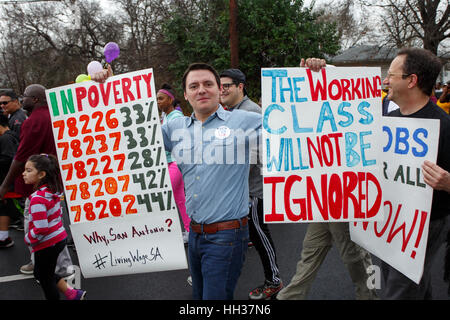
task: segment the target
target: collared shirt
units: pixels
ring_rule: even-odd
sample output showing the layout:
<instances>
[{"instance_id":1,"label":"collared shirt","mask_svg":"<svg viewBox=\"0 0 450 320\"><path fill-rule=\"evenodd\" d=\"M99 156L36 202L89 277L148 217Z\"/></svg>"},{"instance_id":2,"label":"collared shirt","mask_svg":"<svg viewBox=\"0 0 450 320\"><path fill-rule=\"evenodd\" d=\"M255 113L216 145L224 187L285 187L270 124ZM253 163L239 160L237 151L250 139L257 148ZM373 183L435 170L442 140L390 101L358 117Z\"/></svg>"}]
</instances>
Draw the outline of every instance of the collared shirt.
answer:
<instances>
[{"instance_id":1,"label":"collared shirt","mask_svg":"<svg viewBox=\"0 0 450 320\"><path fill-rule=\"evenodd\" d=\"M187 211L191 219L198 223L211 223L244 218L248 213L248 201L249 195L248 184L249 166L253 150L257 145L261 132L261 115L256 113L237 110L233 112L225 111L221 106L203 123L196 119L194 114L190 117L177 118L163 125L162 130L166 150L172 152L183 175L186 193L186 203Z\"/></svg>"}]
</instances>

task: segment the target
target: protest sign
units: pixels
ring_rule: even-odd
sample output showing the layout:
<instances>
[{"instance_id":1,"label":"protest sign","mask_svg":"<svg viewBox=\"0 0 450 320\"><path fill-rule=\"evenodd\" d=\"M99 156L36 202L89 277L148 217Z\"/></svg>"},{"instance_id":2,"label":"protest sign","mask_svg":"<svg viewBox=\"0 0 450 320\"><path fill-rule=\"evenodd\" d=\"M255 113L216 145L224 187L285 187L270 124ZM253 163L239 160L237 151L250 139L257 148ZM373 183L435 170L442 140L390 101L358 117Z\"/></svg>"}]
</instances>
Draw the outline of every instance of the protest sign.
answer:
<instances>
[{"instance_id":1,"label":"protest sign","mask_svg":"<svg viewBox=\"0 0 450 320\"><path fill-rule=\"evenodd\" d=\"M105 83L88 81L46 90L61 173L64 184L67 204L75 246L84 250L77 250L81 263L81 269L88 276L105 276L115 274L156 271L187 267L179 220L170 182L156 102L156 96L152 69L146 69L109 78ZM112 262L89 272L99 256L105 256L109 251L111 256L121 256L123 249L139 248L141 250L159 247L162 259L152 261L138 268L137 264L131 265L128 269L112 267ZM116 230L117 234L133 234L131 230L125 231L131 224L138 230L159 230L158 236L146 237L128 237L126 241L111 241L101 252L99 244L92 240L91 235L104 233L111 237L109 228ZM170 227L164 222L170 220ZM161 252L162 247L167 249Z\"/></svg>"},{"instance_id":2,"label":"protest sign","mask_svg":"<svg viewBox=\"0 0 450 320\"><path fill-rule=\"evenodd\" d=\"M421 165L426 160L436 163L439 137L439 120L406 118L393 118L385 117L383 121L383 137L381 145L383 146L383 178L381 182L383 190L383 203L385 210L384 220L375 222L351 223L350 228L351 239L396 269L418 284L422 276L428 235L428 231L433 189L424 183Z\"/></svg>"},{"instance_id":3,"label":"protest sign","mask_svg":"<svg viewBox=\"0 0 450 320\"><path fill-rule=\"evenodd\" d=\"M377 155L381 153L381 148L377 144L381 131L380 121L382 112L381 101L381 80L379 68L326 68L316 72L303 68L262 69L263 148L264 200L264 222L280 223L305 222L319 222L370 221L382 219L383 209L381 205L382 191L380 186L381 170Z\"/></svg>"}]
</instances>

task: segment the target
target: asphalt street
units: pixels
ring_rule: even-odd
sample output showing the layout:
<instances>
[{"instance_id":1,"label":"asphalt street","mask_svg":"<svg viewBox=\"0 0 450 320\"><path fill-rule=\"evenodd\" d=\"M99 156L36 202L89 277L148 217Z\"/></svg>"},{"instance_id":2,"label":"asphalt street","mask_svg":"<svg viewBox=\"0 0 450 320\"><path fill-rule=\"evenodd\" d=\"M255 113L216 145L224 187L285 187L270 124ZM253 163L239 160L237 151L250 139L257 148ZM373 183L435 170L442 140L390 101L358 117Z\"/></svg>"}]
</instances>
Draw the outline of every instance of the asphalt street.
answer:
<instances>
[{"instance_id":1,"label":"asphalt street","mask_svg":"<svg viewBox=\"0 0 450 320\"><path fill-rule=\"evenodd\" d=\"M87 279L81 278L81 287L86 290L88 300L192 300L191 289L186 280L189 274L187 269L183 270ZM16 244L12 247L0 250L0 300L40 300L44 299L42 291L32 276L25 278L21 276L19 270L20 266L28 262L29 256L28 250L23 241L23 232L11 230L10 234ZM309 300L355 300L351 279L336 249L332 248L319 271L310 292ZM303 238L306 230L306 224L277 224L269 226L271 231L276 248L279 266L282 278L285 284L289 282L295 272L297 262L300 256ZM255 287L263 283L263 270L257 253L254 248L250 248L247 253L245 264L235 292L235 299L242 300L247 300L248 292ZM448 286L443 280L444 247L442 247L435 262L433 272L433 298L439 300L448 300L447 291ZM79 264L76 253L73 249L69 249L75 265ZM374 265L380 265L380 260L372 255Z\"/></svg>"}]
</instances>

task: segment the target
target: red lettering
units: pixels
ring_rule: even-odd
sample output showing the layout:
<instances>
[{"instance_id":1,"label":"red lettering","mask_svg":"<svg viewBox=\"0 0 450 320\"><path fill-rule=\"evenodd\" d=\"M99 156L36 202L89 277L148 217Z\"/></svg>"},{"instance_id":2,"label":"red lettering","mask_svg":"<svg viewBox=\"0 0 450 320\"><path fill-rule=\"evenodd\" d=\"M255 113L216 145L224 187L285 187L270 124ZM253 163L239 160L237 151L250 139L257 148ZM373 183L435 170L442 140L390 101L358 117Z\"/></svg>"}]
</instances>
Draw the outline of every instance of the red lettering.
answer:
<instances>
[{"instance_id":1,"label":"red lettering","mask_svg":"<svg viewBox=\"0 0 450 320\"><path fill-rule=\"evenodd\" d=\"M117 96L119 95L119 91L117 90L117 86L120 85L120 80L116 80L112 82L114 98L115 100L115 104L120 104L122 103L122 99L121 99Z\"/></svg>"},{"instance_id":2,"label":"red lettering","mask_svg":"<svg viewBox=\"0 0 450 320\"><path fill-rule=\"evenodd\" d=\"M122 87L124 99L124 102L128 102L130 98L130 101L134 101L135 99L135 98L130 90L131 84L131 79L127 78L123 78L122 81Z\"/></svg>"},{"instance_id":3,"label":"red lettering","mask_svg":"<svg viewBox=\"0 0 450 320\"><path fill-rule=\"evenodd\" d=\"M86 88L82 87L77 87L75 89L77 100L78 111L83 111L82 104L82 100L87 97L87 92Z\"/></svg>"},{"instance_id":4,"label":"red lettering","mask_svg":"<svg viewBox=\"0 0 450 320\"><path fill-rule=\"evenodd\" d=\"M348 79L341 79L342 93L342 100L345 101L353 99L351 93L349 89L350 85L350 80Z\"/></svg>"},{"instance_id":5,"label":"red lettering","mask_svg":"<svg viewBox=\"0 0 450 320\"><path fill-rule=\"evenodd\" d=\"M341 157L340 153L339 138L343 137L343 134L341 133L332 133L327 135L330 137L335 139L335 143L336 157L338 166L341 166Z\"/></svg>"},{"instance_id":6,"label":"red lettering","mask_svg":"<svg viewBox=\"0 0 450 320\"><path fill-rule=\"evenodd\" d=\"M382 80L381 82L381 77L379 76L375 76L373 79L376 92L376 97L381 97L381 89L378 88L378 86L379 84L381 88Z\"/></svg>"},{"instance_id":7,"label":"red lettering","mask_svg":"<svg viewBox=\"0 0 450 320\"><path fill-rule=\"evenodd\" d=\"M415 244L415 248L418 248L423 232L425 224L427 217L427 213L426 211L422 211L421 214L421 220L418 233ZM415 251L412 251L411 256L414 260L416 253Z\"/></svg>"},{"instance_id":8,"label":"red lettering","mask_svg":"<svg viewBox=\"0 0 450 320\"><path fill-rule=\"evenodd\" d=\"M367 78L365 79L366 85L366 96L369 97L376 97L376 84L375 82L373 87L371 81Z\"/></svg>"},{"instance_id":9,"label":"red lettering","mask_svg":"<svg viewBox=\"0 0 450 320\"><path fill-rule=\"evenodd\" d=\"M366 193L369 188L369 181L373 183L376 187L377 191L377 195L375 201L373 205L370 209L368 208L369 204L369 200L367 197L366 208L366 216L367 218L371 218L375 216L378 212L381 206L382 198L382 189L379 182L375 176L371 173L369 172L367 173L366 188Z\"/></svg>"},{"instance_id":10,"label":"red lettering","mask_svg":"<svg viewBox=\"0 0 450 320\"><path fill-rule=\"evenodd\" d=\"M141 99L141 94L140 87L139 83L141 79L141 77L139 74L138 76L134 76L133 79L134 80L136 84L137 98L140 99Z\"/></svg>"},{"instance_id":11,"label":"red lettering","mask_svg":"<svg viewBox=\"0 0 450 320\"><path fill-rule=\"evenodd\" d=\"M341 84L337 79L333 79L335 80L332 80L328 87L328 93L331 100L338 100L340 99L342 95L342 91ZM337 88L337 93L335 94L333 94L333 86Z\"/></svg>"},{"instance_id":12,"label":"red lettering","mask_svg":"<svg viewBox=\"0 0 450 320\"><path fill-rule=\"evenodd\" d=\"M100 91L102 98L103 102L105 106L108 105L109 101L109 97L111 88L111 82L107 82L106 85L106 92L104 86L105 85L104 83L100 83L99 88L100 86Z\"/></svg>"},{"instance_id":13,"label":"red lettering","mask_svg":"<svg viewBox=\"0 0 450 320\"><path fill-rule=\"evenodd\" d=\"M325 135L321 137L321 150L322 148L325 164L327 166L332 166L334 161L333 152L333 147L331 141L327 135ZM328 152L326 152L325 147L326 146L328 146Z\"/></svg>"},{"instance_id":14,"label":"red lettering","mask_svg":"<svg viewBox=\"0 0 450 320\"><path fill-rule=\"evenodd\" d=\"M323 174L321 177L322 201L322 205L321 203L316 189L313 180L309 175L307 178L307 194L308 214L308 218L312 221L312 208L311 201L313 196L316 205L324 220L328 221L329 217L328 216L327 180L327 174Z\"/></svg>"},{"instance_id":15,"label":"red lettering","mask_svg":"<svg viewBox=\"0 0 450 320\"><path fill-rule=\"evenodd\" d=\"M359 87L361 82L359 78L357 79L355 84L355 79L351 79L351 84L352 96L352 100L355 100L355 93L358 97L358 99L361 99L362 97Z\"/></svg>"},{"instance_id":16,"label":"red lettering","mask_svg":"<svg viewBox=\"0 0 450 320\"><path fill-rule=\"evenodd\" d=\"M351 171L343 173L343 206L344 218L347 218L349 209L348 202L349 198L352 201L354 212L355 217L361 217L360 210L361 212L360 205L355 195L352 193L355 189L358 184L358 177L356 173Z\"/></svg>"},{"instance_id":17,"label":"red lettering","mask_svg":"<svg viewBox=\"0 0 450 320\"><path fill-rule=\"evenodd\" d=\"M404 252L408 244L415 226L417 219L418 214L418 210L416 208L413 222L407 236L406 235L406 223L404 222L396 229L394 230L402 206L403 205L399 204L398 209L391 228L387 238L387 243L390 243L397 234L401 231L402 233L402 252Z\"/></svg>"},{"instance_id":18,"label":"red lettering","mask_svg":"<svg viewBox=\"0 0 450 320\"><path fill-rule=\"evenodd\" d=\"M311 148L313 149L319 161L321 167L323 166L323 162L322 153L320 146L320 137L318 136L316 137L317 141L317 148L316 148L311 140L311 138L307 137L307 143L309 158L310 167L313 168L314 168L313 160L312 157Z\"/></svg>"},{"instance_id":19,"label":"red lettering","mask_svg":"<svg viewBox=\"0 0 450 320\"><path fill-rule=\"evenodd\" d=\"M366 195L364 194L363 193L362 189L363 183L362 183L365 179L365 173L363 172L359 172L357 173L358 177L358 197L360 205L359 208L361 210L358 210L359 216L355 217L356 218L365 218L365 214L362 210L361 202L364 200L366 200ZM367 193L367 188L366 191Z\"/></svg>"},{"instance_id":20,"label":"red lettering","mask_svg":"<svg viewBox=\"0 0 450 320\"><path fill-rule=\"evenodd\" d=\"M300 176L296 175L292 175L287 178L285 185L284 194L284 203L287 217L291 221L305 220L306 218L306 205L305 200L304 198L300 199L293 199L294 204L299 204L300 209L300 213L299 215L295 215L291 209L290 202L290 195L292 187L294 183L295 182L299 182L303 179Z\"/></svg>"},{"instance_id":21,"label":"red lettering","mask_svg":"<svg viewBox=\"0 0 450 320\"><path fill-rule=\"evenodd\" d=\"M341 180L340 177L336 174L332 174L330 181L328 192L329 212L331 217L335 219L340 219L342 214L342 195L343 197L342 190Z\"/></svg>"},{"instance_id":22,"label":"red lettering","mask_svg":"<svg viewBox=\"0 0 450 320\"><path fill-rule=\"evenodd\" d=\"M319 92L320 94L320 98L323 102L323 100L327 100L327 82L325 68L321 68L322 81L323 79L323 84L322 84L319 79L316 84L317 85L314 85L312 77L312 73L310 69L306 69L306 71L308 78L308 82L310 86L310 89L312 101L318 101L319 97Z\"/></svg>"},{"instance_id":23,"label":"red lettering","mask_svg":"<svg viewBox=\"0 0 450 320\"><path fill-rule=\"evenodd\" d=\"M146 84L147 88L147 97L152 97L151 87L150 80L151 82L152 73L147 74L149 75L142 75L143 79Z\"/></svg>"},{"instance_id":24,"label":"red lettering","mask_svg":"<svg viewBox=\"0 0 450 320\"><path fill-rule=\"evenodd\" d=\"M271 213L269 214L265 214L265 222L284 221L284 215L281 213L277 213L276 210L276 184L285 182L285 177L264 177L264 184L272 184L272 204Z\"/></svg>"},{"instance_id":25,"label":"red lettering","mask_svg":"<svg viewBox=\"0 0 450 320\"><path fill-rule=\"evenodd\" d=\"M383 228L382 229L380 233L377 229L378 225L378 222L375 222L374 225L374 231L377 237L379 238L383 236L388 226L392 215L393 207L391 202L389 201L385 201L384 204L385 208L387 204L388 207L389 205L389 210L387 222L386 220L386 216L384 219L386 222ZM400 210L401 206L400 204L398 210Z\"/></svg>"},{"instance_id":26,"label":"red lettering","mask_svg":"<svg viewBox=\"0 0 450 320\"><path fill-rule=\"evenodd\" d=\"M94 108L98 106L99 102L99 94L97 86L94 85L94 86L89 87L88 94L88 99L90 106Z\"/></svg>"}]
</instances>

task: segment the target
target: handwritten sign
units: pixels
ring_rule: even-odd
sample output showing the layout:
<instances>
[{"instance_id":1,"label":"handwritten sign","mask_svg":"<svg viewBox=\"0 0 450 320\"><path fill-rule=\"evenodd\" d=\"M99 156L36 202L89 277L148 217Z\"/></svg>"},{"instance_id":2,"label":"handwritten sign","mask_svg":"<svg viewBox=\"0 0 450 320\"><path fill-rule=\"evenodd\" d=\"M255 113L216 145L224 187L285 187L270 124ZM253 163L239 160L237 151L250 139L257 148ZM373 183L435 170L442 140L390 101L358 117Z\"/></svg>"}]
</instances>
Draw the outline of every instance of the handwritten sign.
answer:
<instances>
[{"instance_id":1,"label":"handwritten sign","mask_svg":"<svg viewBox=\"0 0 450 320\"><path fill-rule=\"evenodd\" d=\"M439 137L439 120L403 118L388 118L383 118L383 138L382 142L383 150L383 203L385 210L385 216L383 221L358 223L350 224L351 239L386 262L412 280L418 284L422 276L428 236L428 230L433 190L423 180L421 165L426 160L436 163Z\"/></svg>"},{"instance_id":2,"label":"handwritten sign","mask_svg":"<svg viewBox=\"0 0 450 320\"><path fill-rule=\"evenodd\" d=\"M377 220L381 219L383 214L382 202L382 190L380 185L381 169L377 156L382 151L377 144L380 135L381 103L381 80L379 68L336 68L330 67L317 72L302 68L262 69L263 145L264 203L265 222L279 223L306 222L331 222Z\"/></svg>"},{"instance_id":3,"label":"handwritten sign","mask_svg":"<svg viewBox=\"0 0 450 320\"><path fill-rule=\"evenodd\" d=\"M161 220L172 220L171 233L164 237L153 237L151 241L144 241L142 237L131 238L137 245L142 242L142 246L163 245L155 242L162 240L172 244L172 249L178 253L177 265L165 259L161 262L171 269L175 265L179 268L185 268L186 264L180 224L171 186L162 139L160 124L156 103L156 97L152 68L112 77L105 84L89 81L47 90L46 94L52 120L55 142L68 205L72 231L77 248L82 247L87 250L79 250L80 260L86 263L81 265L83 273L96 259L97 245L87 240L90 234L100 233L100 225L111 226L117 225L119 229L123 229L133 220L137 228L148 226L161 226ZM96 273L90 272L89 275L103 276L117 273L107 269L98 268ZM108 249L113 253L125 245L125 241L110 243ZM159 270L148 263L144 268L138 268L147 271ZM137 267L121 271L138 272ZM134 216L142 219L142 223L136 222Z\"/></svg>"}]
</instances>

